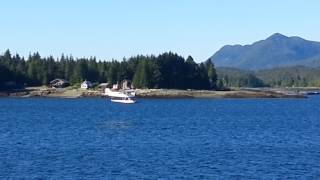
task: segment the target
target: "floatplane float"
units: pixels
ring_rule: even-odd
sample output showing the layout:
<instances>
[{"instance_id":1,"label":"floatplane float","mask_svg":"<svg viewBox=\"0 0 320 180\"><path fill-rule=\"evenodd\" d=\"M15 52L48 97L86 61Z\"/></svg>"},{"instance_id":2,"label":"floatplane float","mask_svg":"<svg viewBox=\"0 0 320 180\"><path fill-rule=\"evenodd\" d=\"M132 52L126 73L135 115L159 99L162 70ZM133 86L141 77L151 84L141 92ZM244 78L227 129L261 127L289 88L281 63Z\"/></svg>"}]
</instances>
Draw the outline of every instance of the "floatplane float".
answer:
<instances>
[{"instance_id":1,"label":"floatplane float","mask_svg":"<svg viewBox=\"0 0 320 180\"><path fill-rule=\"evenodd\" d=\"M109 88L106 88L104 94L106 96L110 97L112 102L128 104L131 104L136 103L136 100L134 99L135 95L135 91L131 89L128 90L114 91Z\"/></svg>"}]
</instances>

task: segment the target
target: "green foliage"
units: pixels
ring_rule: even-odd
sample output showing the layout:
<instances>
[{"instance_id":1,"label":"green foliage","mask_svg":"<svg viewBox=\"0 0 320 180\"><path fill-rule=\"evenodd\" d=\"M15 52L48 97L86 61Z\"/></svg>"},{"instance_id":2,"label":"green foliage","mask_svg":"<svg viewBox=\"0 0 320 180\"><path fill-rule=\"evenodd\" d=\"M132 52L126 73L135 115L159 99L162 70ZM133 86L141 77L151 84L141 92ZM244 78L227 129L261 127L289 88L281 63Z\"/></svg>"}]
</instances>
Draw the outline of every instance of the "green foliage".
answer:
<instances>
[{"instance_id":1,"label":"green foliage","mask_svg":"<svg viewBox=\"0 0 320 180\"><path fill-rule=\"evenodd\" d=\"M133 79L133 83L134 87L139 88L156 88L159 86L159 82L161 77L161 73L157 64L154 57L152 57L149 59L145 57L141 57L143 58L140 60L134 75Z\"/></svg>"},{"instance_id":2,"label":"green foliage","mask_svg":"<svg viewBox=\"0 0 320 180\"><path fill-rule=\"evenodd\" d=\"M302 66L295 66L293 67L277 68L265 70L256 71L256 72L252 71L248 71L232 68L218 68L217 70L219 79L217 82L220 86L222 83L224 87L261 87L265 86L276 87L320 87L320 68L313 68Z\"/></svg>"},{"instance_id":3,"label":"green foliage","mask_svg":"<svg viewBox=\"0 0 320 180\"><path fill-rule=\"evenodd\" d=\"M159 88L182 89L212 89L216 88L216 81L217 77L214 66L209 62L198 64L194 62L193 58L190 55L186 60L182 57L171 52L162 54L158 56L144 56L140 55L119 61L114 60L110 61L97 61L95 57L75 59L71 56L65 56L64 54L59 58L55 60L52 56L44 58L38 53L30 54L26 61L18 55L12 56L8 49L0 58L0 72L1 74L0 83L4 84L11 81L21 85L33 86L46 85L52 80L56 78L60 78L68 80L74 85L80 83L84 80L96 82L108 82L112 84L118 83L124 80L131 80L136 88Z\"/></svg>"},{"instance_id":4,"label":"green foliage","mask_svg":"<svg viewBox=\"0 0 320 180\"><path fill-rule=\"evenodd\" d=\"M255 75L254 72L236 69L234 68L218 68L217 71L219 79L218 82L219 86L228 87L262 87L266 86L264 82Z\"/></svg>"},{"instance_id":5,"label":"green foliage","mask_svg":"<svg viewBox=\"0 0 320 180\"><path fill-rule=\"evenodd\" d=\"M217 88L217 76L216 69L215 69L213 64L211 63L207 63L208 68L207 72L208 70L208 76L210 84L210 88L215 89Z\"/></svg>"},{"instance_id":6,"label":"green foliage","mask_svg":"<svg viewBox=\"0 0 320 180\"><path fill-rule=\"evenodd\" d=\"M139 62L138 66L133 79L133 85L137 88L147 88L151 86L150 80L149 76L151 75L150 72L150 68L148 66L148 62L145 60L143 60Z\"/></svg>"},{"instance_id":7,"label":"green foliage","mask_svg":"<svg viewBox=\"0 0 320 180\"><path fill-rule=\"evenodd\" d=\"M300 66L293 66L295 67L278 68L267 70L263 70L256 72L256 75L261 79L267 84L271 86L278 87L320 87L320 68L315 68Z\"/></svg>"}]
</instances>

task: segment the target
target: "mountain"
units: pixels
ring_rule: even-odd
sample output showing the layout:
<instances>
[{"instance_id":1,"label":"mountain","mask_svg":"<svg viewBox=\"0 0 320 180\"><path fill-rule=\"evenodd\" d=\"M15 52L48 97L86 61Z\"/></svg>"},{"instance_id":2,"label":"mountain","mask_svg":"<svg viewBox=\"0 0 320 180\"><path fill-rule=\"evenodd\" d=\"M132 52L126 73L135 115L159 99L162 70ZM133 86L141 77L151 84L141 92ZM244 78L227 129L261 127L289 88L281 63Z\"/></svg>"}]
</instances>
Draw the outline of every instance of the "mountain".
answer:
<instances>
[{"instance_id":1,"label":"mountain","mask_svg":"<svg viewBox=\"0 0 320 180\"><path fill-rule=\"evenodd\" d=\"M250 70L257 70L274 68L281 67L287 67L299 65L309 66L313 67L316 66L320 66L320 42L311 41L303 39L299 37L288 37L281 34L277 33L264 40L259 41L254 43L250 45L228 45L223 47L209 59L218 67L230 67L243 69Z\"/></svg>"}]
</instances>

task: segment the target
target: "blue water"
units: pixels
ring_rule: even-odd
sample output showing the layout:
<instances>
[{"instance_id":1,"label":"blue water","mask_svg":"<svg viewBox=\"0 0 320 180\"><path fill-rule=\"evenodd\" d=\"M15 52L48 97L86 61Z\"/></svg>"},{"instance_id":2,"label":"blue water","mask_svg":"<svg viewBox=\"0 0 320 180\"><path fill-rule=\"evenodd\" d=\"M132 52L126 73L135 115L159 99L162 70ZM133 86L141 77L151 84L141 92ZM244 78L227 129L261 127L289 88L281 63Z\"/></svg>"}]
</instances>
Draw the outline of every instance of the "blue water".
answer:
<instances>
[{"instance_id":1,"label":"blue water","mask_svg":"<svg viewBox=\"0 0 320 180\"><path fill-rule=\"evenodd\" d=\"M139 103L132 105L114 104L105 99L60 99L28 98L24 99L4 98L0 99L0 179L151 179L301 179L320 179L320 96L307 99L147 99L140 99Z\"/></svg>"}]
</instances>

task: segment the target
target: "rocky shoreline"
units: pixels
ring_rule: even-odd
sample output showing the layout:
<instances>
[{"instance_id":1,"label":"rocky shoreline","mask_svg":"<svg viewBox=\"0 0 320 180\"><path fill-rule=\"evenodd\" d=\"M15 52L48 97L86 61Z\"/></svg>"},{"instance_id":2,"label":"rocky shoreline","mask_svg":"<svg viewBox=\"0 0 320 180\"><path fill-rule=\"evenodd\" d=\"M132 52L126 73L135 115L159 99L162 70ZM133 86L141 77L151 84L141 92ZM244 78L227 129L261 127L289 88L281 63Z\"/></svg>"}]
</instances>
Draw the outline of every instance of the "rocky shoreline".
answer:
<instances>
[{"instance_id":1,"label":"rocky shoreline","mask_svg":"<svg viewBox=\"0 0 320 180\"><path fill-rule=\"evenodd\" d=\"M306 96L300 93L293 91L270 89L239 89L227 91L219 91L197 90L185 90L163 89L136 89L136 96L139 98L305 98ZM59 89L43 87L37 87L35 88L28 88L24 90L15 91L7 92L0 92L0 97L41 97L64 98L69 98L92 97L102 97L103 95L101 91L95 90L69 89L70 88Z\"/></svg>"},{"instance_id":2,"label":"rocky shoreline","mask_svg":"<svg viewBox=\"0 0 320 180\"><path fill-rule=\"evenodd\" d=\"M256 91L248 90L241 90L219 91L197 90L177 90L157 89L154 89L150 90L137 90L136 92L138 97L151 98L305 98L305 96L300 94L291 94L283 92L267 91L262 91L254 90Z\"/></svg>"}]
</instances>

